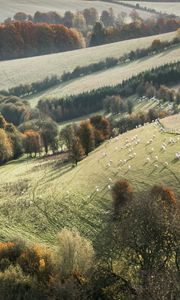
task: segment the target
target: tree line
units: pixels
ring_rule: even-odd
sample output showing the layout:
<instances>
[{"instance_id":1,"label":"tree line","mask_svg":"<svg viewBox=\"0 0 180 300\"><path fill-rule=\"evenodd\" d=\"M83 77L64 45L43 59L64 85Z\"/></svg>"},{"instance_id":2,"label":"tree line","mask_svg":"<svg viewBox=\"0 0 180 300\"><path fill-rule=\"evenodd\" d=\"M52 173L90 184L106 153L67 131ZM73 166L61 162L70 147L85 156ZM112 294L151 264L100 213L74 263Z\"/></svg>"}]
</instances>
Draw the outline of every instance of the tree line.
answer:
<instances>
[{"instance_id":1,"label":"tree line","mask_svg":"<svg viewBox=\"0 0 180 300\"><path fill-rule=\"evenodd\" d=\"M104 221L103 230L97 234L98 246L80 235L78 231L64 228L57 234L56 247L30 243L21 239L16 239L0 242L0 288L2 300L24 299L61 300L85 300L134 299L177 299L179 294L179 243L179 206L177 197L172 189L162 184L156 184L147 191L137 196L131 183L126 179L116 179L111 189L112 205L109 218Z\"/></svg>"},{"instance_id":2,"label":"tree line","mask_svg":"<svg viewBox=\"0 0 180 300\"><path fill-rule=\"evenodd\" d=\"M50 150L54 153L58 151L58 128L56 123L51 120L47 118L45 119L37 120L30 125L29 129L28 127L23 130L23 127L19 128L19 129L14 125L12 123L8 123L0 113L0 165L10 160L19 158L23 154L25 153L31 157L34 155L35 158L37 154L41 154L43 151L47 154Z\"/></svg>"},{"instance_id":3,"label":"tree line","mask_svg":"<svg viewBox=\"0 0 180 300\"><path fill-rule=\"evenodd\" d=\"M14 17L14 21L10 20L6 20L0 27L0 37L1 41L0 48L0 60L33 56L59 52L64 51L78 49L85 46L93 46L105 44L129 39L142 37L157 34L173 31L179 28L180 20L178 20L172 16L165 17L161 16L157 19L150 19L145 20L141 19L137 12L134 9L130 14L131 21L128 25L125 21L127 14L123 12L116 17L112 9L104 10L99 19L97 12L94 8L91 8L75 14L69 11L65 13L64 17L59 16L56 12L41 13L37 12L34 17L28 15L21 12L17 13Z\"/></svg>"},{"instance_id":4,"label":"tree line","mask_svg":"<svg viewBox=\"0 0 180 300\"><path fill-rule=\"evenodd\" d=\"M159 86L165 84L169 84L178 82L180 74L179 62L176 63L166 64L160 67L148 70L130 78L115 86L101 88L87 92L77 95L73 95L58 99L56 98L40 99L38 103L38 107L41 112L49 116L57 122L74 118L102 110L104 98L107 96L114 96L119 95L122 97L127 97L136 93L136 89L141 82L151 82L155 85Z\"/></svg>"},{"instance_id":5,"label":"tree line","mask_svg":"<svg viewBox=\"0 0 180 300\"><path fill-rule=\"evenodd\" d=\"M50 24L43 23L37 24L30 22L14 22L12 23L4 24L0 25L0 60L11 59L40 55L71 50L79 49L83 47L83 39L81 35L78 31L74 29L70 29L62 25Z\"/></svg>"},{"instance_id":6,"label":"tree line","mask_svg":"<svg viewBox=\"0 0 180 300\"><path fill-rule=\"evenodd\" d=\"M122 64L138 59L142 58L148 55L153 55L158 53L162 51L167 50L175 46L179 45L180 41L178 34L172 41L161 41L158 39L153 40L152 44L147 48L138 49L130 52L118 58L108 57L104 60L85 66L78 66L70 72L63 72L63 75L59 77L56 74L50 77L48 76L44 79L40 81L34 82L30 84L21 84L18 86L13 87L7 90L1 90L0 93L2 95L8 96L12 95L20 97L25 96L32 95L38 93L56 85L74 79L94 73L99 71L108 69L118 65Z\"/></svg>"},{"instance_id":7,"label":"tree line","mask_svg":"<svg viewBox=\"0 0 180 300\"><path fill-rule=\"evenodd\" d=\"M138 50L133 50L119 58L109 57L96 63L91 64L86 66L81 66L83 67L78 66L70 72L64 72L62 76L58 77L56 74L50 77L48 76L44 79L39 81L33 82L30 84L21 84L17 86L11 88L7 90L1 90L0 95L9 96L13 95L20 97L32 95L43 91L58 84L74 79L94 73L99 71L108 69L116 66L122 64L138 59L145 57L148 55L154 55L162 51L167 50L175 46L179 45L180 42L179 33L178 31L177 37L170 41L162 41L158 39L153 40L151 45L147 48L137 49Z\"/></svg>"},{"instance_id":8,"label":"tree line","mask_svg":"<svg viewBox=\"0 0 180 300\"><path fill-rule=\"evenodd\" d=\"M144 20L140 19L139 16L134 15L134 21L128 24L124 24L119 27L114 26L105 28L101 22L97 22L94 27L91 36L89 43L89 47L94 46L111 43L130 39L137 38L159 34L174 31L178 29L180 25L180 20L175 20L177 19L172 17L164 18L152 19Z\"/></svg>"},{"instance_id":9,"label":"tree line","mask_svg":"<svg viewBox=\"0 0 180 300\"><path fill-rule=\"evenodd\" d=\"M79 125L75 124L69 125L65 127L59 132L57 124L49 118L46 117L37 119L30 120L21 124L18 128L14 125L6 121L2 115L0 115L0 164L4 163L10 160L19 158L24 153L31 157L35 157L44 153L47 155L50 150L53 154L57 153L65 147L65 150L68 151L69 155L68 159L77 165L78 161L79 161L97 147L105 140L110 138L111 132L111 125L107 118L99 115L94 116L89 119L82 121Z\"/></svg>"}]
</instances>

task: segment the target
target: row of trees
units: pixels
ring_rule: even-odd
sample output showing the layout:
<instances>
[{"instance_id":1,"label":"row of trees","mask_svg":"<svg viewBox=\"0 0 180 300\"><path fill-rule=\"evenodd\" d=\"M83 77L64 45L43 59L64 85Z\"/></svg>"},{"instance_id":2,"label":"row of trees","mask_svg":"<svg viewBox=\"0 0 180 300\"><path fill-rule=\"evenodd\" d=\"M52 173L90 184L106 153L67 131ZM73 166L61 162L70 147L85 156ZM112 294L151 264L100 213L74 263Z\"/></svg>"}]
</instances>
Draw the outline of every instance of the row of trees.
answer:
<instances>
[{"instance_id":1,"label":"row of trees","mask_svg":"<svg viewBox=\"0 0 180 300\"><path fill-rule=\"evenodd\" d=\"M59 122L63 120L71 119L76 117L83 116L87 114L96 112L103 109L103 102L106 96L112 96L121 95L121 97L127 97L135 94L138 86L142 82L152 82L153 85L159 86L163 84L174 84L179 81L180 72L179 63L167 64L157 68L143 72L124 81L122 83L112 87L105 87L95 90L77 95L72 95L65 98L56 99L52 98L44 99L40 99L38 103L38 107L41 112L49 116L56 121Z\"/></svg>"},{"instance_id":2,"label":"row of trees","mask_svg":"<svg viewBox=\"0 0 180 300\"><path fill-rule=\"evenodd\" d=\"M98 147L102 142L110 137L111 133L111 127L107 118L99 115L94 116L87 120L80 123L80 125L69 125L63 128L59 134L58 126L55 122L47 118L34 119L23 123L19 126L19 130L12 124L7 123L2 115L0 115L0 163L4 163L11 159L17 158L24 153L28 154L32 157L33 154L36 158L37 153L39 155L44 151L47 155L50 149L54 153L56 153L65 146L69 153L69 157L75 164L96 147Z\"/></svg>"},{"instance_id":3,"label":"row of trees","mask_svg":"<svg viewBox=\"0 0 180 300\"><path fill-rule=\"evenodd\" d=\"M177 19L172 17L166 18L163 18L163 17L156 20L153 19L149 20L145 20L139 19L131 23L127 24L123 24L122 26L118 27L116 26L105 28L101 22L97 22L94 27L92 33L89 44L89 46L94 46L116 42L129 39L138 38L146 36L154 35L177 30L179 28L180 24L180 20L175 20Z\"/></svg>"},{"instance_id":4,"label":"row of trees","mask_svg":"<svg viewBox=\"0 0 180 300\"><path fill-rule=\"evenodd\" d=\"M60 79L58 76L54 75L50 77L46 77L44 80L31 83L32 84L20 84L19 86L13 87L8 90L0 90L0 94L5 96L14 95L19 97L31 95L45 90L51 87L66 81L83 76L102 70L110 68L122 63L136 59L141 58L147 55L153 54L158 52L165 48L167 49L172 47L175 45L179 44L179 39L178 37L170 41L162 42L158 39L154 40L149 48L143 49L138 49L127 54L119 58L108 57L103 61L85 66L81 67L77 67L71 72L64 72ZM2 102L1 98L0 102ZM5 103L8 101L6 100Z\"/></svg>"},{"instance_id":5,"label":"row of trees","mask_svg":"<svg viewBox=\"0 0 180 300\"><path fill-rule=\"evenodd\" d=\"M142 126L146 123L151 122L156 119L160 118L160 119L165 117L168 116L168 112L164 110L156 109L149 109L148 112L141 112L143 111L138 112L126 117L122 117L121 119L117 120L113 120L111 121L114 133L116 134L120 134L133 129L137 127L138 126Z\"/></svg>"},{"instance_id":6,"label":"row of trees","mask_svg":"<svg viewBox=\"0 0 180 300\"><path fill-rule=\"evenodd\" d=\"M4 21L5 24L10 23L14 21L19 21L23 22L27 21L31 21L35 23L59 24L63 24L63 25L69 28L76 28L84 33L91 29L95 24L96 22L101 21L105 27L114 26L120 26L125 22L126 18L130 17L134 21L140 19L140 18L136 10L132 10L129 15L123 11L116 16L112 8L110 8L107 10L103 10L101 14L99 14L96 8L92 7L74 13L70 11L66 11L63 16L62 16L56 12L42 12L38 11L32 16L23 12L18 12L14 15L13 19L9 18Z\"/></svg>"},{"instance_id":7,"label":"row of trees","mask_svg":"<svg viewBox=\"0 0 180 300\"><path fill-rule=\"evenodd\" d=\"M133 187L126 179L116 181L112 189L113 207L112 217L106 221L100 235L96 236L99 245L95 252L91 243L77 232L64 229L57 235L56 247L47 247L37 244L33 245L24 241L15 239L8 242L0 242L0 288L2 300L25 299L38 299L75 300L98 299L102 300L115 299L178 299L179 291L179 227L179 204L174 192L169 188L163 185L154 185L149 192L143 193L140 198L136 197Z\"/></svg>"},{"instance_id":8,"label":"row of trees","mask_svg":"<svg viewBox=\"0 0 180 300\"><path fill-rule=\"evenodd\" d=\"M136 11L132 11L130 15L132 22L128 24L123 22L127 15L122 13L116 18L112 9L108 11L103 11L99 21L97 19L97 11L91 8L75 14L66 11L64 18L58 17L58 14L54 12L44 13L37 12L33 19L21 12L15 15L15 21L11 22L11 19L0 26L0 37L1 41L0 48L0 59L8 59L38 55L39 55L77 49L86 46L94 46L119 41L134 38L163 33L176 30L180 26L180 21L173 17L161 17L156 20L145 20L141 19ZM85 40L80 32L81 30L84 35ZM92 30L92 22L94 26Z\"/></svg>"},{"instance_id":9,"label":"row of trees","mask_svg":"<svg viewBox=\"0 0 180 300\"><path fill-rule=\"evenodd\" d=\"M24 153L25 153L31 156L34 154L35 158L38 153L40 154L44 149L46 155L50 149L53 153L58 151L58 128L56 123L49 119L45 119L37 120L33 122L29 122L29 126L27 125L24 129L21 125L21 131L16 128L13 124L7 123L3 116L0 114L0 163L4 163L12 159L16 159Z\"/></svg>"},{"instance_id":10,"label":"row of trees","mask_svg":"<svg viewBox=\"0 0 180 300\"><path fill-rule=\"evenodd\" d=\"M134 105L133 101L129 99L128 100L124 100L119 96L106 96L103 102L103 108L106 113L110 113L115 114L128 112L128 114L132 115Z\"/></svg>"},{"instance_id":11,"label":"row of trees","mask_svg":"<svg viewBox=\"0 0 180 300\"><path fill-rule=\"evenodd\" d=\"M162 100L165 102L170 102L175 104L178 105L180 104L180 89L178 90L177 91L168 87L163 85L157 86L158 85L151 83L153 82L141 82L137 87L136 91L139 96L146 96L149 98L154 97L154 96L158 99Z\"/></svg>"},{"instance_id":12,"label":"row of trees","mask_svg":"<svg viewBox=\"0 0 180 300\"><path fill-rule=\"evenodd\" d=\"M9 24L0 25L0 60L8 59L12 59L31 56L40 55L71 50L82 48L84 46L84 42L82 36L78 31L74 29L70 29L62 25L55 25L43 23L39 24L35 24L31 22L14 22Z\"/></svg>"},{"instance_id":13,"label":"row of trees","mask_svg":"<svg viewBox=\"0 0 180 300\"><path fill-rule=\"evenodd\" d=\"M156 54L166 49L166 50L170 48L178 45L180 41L179 34L177 34L177 37L170 41L166 41L162 42L158 39L155 39L152 43L150 47L146 48L139 49L130 52L118 58L108 57L104 60L99 61L98 63L94 63L86 66L77 66L73 71L69 72L64 72L60 78L56 75L46 77L44 80L33 82L30 84L20 84L19 86L13 87L8 90L0 90L0 94L7 96L9 95L13 95L21 97L22 96L26 96L38 93L58 84L77 78L88 75L95 72L102 70L108 69L120 64L123 64L127 62L147 56L147 55Z\"/></svg>"}]
</instances>

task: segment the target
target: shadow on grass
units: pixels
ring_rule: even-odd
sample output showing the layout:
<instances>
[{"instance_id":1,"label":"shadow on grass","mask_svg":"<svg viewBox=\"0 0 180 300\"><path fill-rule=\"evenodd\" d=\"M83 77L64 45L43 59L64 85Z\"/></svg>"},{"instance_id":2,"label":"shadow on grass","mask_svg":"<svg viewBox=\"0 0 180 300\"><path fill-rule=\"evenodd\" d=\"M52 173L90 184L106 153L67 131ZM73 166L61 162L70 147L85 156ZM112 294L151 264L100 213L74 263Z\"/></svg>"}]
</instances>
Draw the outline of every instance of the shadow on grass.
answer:
<instances>
[{"instance_id":1,"label":"shadow on grass","mask_svg":"<svg viewBox=\"0 0 180 300\"><path fill-rule=\"evenodd\" d=\"M10 161L5 164L1 165L0 166L9 165L18 165L24 163L25 162L29 163L28 162L34 161L34 158L26 157L20 157L22 158L15 159Z\"/></svg>"},{"instance_id":2,"label":"shadow on grass","mask_svg":"<svg viewBox=\"0 0 180 300\"><path fill-rule=\"evenodd\" d=\"M69 172L71 170L72 170L71 164L67 163L67 164L60 168L61 169L56 169L55 172L52 173L47 176L47 178L46 182L49 182L61 177L62 176Z\"/></svg>"}]
</instances>

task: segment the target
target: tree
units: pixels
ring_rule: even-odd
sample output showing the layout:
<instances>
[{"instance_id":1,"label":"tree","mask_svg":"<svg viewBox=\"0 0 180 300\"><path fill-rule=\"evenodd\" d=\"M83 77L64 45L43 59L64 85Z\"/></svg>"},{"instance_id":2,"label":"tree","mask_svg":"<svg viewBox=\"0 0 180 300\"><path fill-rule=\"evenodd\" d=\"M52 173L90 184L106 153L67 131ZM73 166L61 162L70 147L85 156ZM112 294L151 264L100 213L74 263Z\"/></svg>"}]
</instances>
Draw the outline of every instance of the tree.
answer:
<instances>
[{"instance_id":1,"label":"tree","mask_svg":"<svg viewBox=\"0 0 180 300\"><path fill-rule=\"evenodd\" d=\"M6 120L8 122L12 123L17 126L24 122L24 121L28 120L30 111L30 107L27 101L26 101L14 96L11 96L4 99L3 103L0 104L1 113Z\"/></svg>"},{"instance_id":2,"label":"tree","mask_svg":"<svg viewBox=\"0 0 180 300\"><path fill-rule=\"evenodd\" d=\"M75 128L77 128L73 125L68 125L64 127L60 132L59 137L61 141L63 141L64 144L68 150L70 150L72 146L74 135L75 137Z\"/></svg>"},{"instance_id":3,"label":"tree","mask_svg":"<svg viewBox=\"0 0 180 300\"><path fill-rule=\"evenodd\" d=\"M84 150L83 148L80 140L79 137L75 137L77 136L73 137L72 142L71 148L70 149L71 157L73 161L77 166L78 160L79 162L82 158L84 154Z\"/></svg>"},{"instance_id":4,"label":"tree","mask_svg":"<svg viewBox=\"0 0 180 300\"><path fill-rule=\"evenodd\" d=\"M72 12L68 11L66 11L64 15L64 17L63 24L69 28L72 28L74 23L74 14Z\"/></svg>"},{"instance_id":5,"label":"tree","mask_svg":"<svg viewBox=\"0 0 180 300\"><path fill-rule=\"evenodd\" d=\"M128 114L131 115L133 111L134 104L133 101L129 100L128 99L127 104Z\"/></svg>"},{"instance_id":6,"label":"tree","mask_svg":"<svg viewBox=\"0 0 180 300\"><path fill-rule=\"evenodd\" d=\"M78 12L77 12L74 17L74 21L72 22L75 24L73 24L75 28L79 29L81 32L86 30L86 21L82 13Z\"/></svg>"},{"instance_id":7,"label":"tree","mask_svg":"<svg viewBox=\"0 0 180 300\"><path fill-rule=\"evenodd\" d=\"M162 200L156 197L146 195L141 199L133 201L123 214L121 220L118 225L117 234L115 238L118 243L121 250L123 259L126 261L125 265L126 274L128 274L128 270L132 272L135 280L135 282L132 277L127 278L131 285L134 281L134 286L139 299L175 299L178 294L178 277L179 269L177 256L178 252L179 229L178 210L170 205L166 206L162 205Z\"/></svg>"},{"instance_id":8,"label":"tree","mask_svg":"<svg viewBox=\"0 0 180 300\"><path fill-rule=\"evenodd\" d=\"M43 145L45 149L45 153L47 154L48 152L50 146L52 150L52 151L56 150L56 145L58 132L58 128L56 123L50 119L46 119L48 120L44 120L40 121L40 130L42 138Z\"/></svg>"},{"instance_id":9,"label":"tree","mask_svg":"<svg viewBox=\"0 0 180 300\"><path fill-rule=\"evenodd\" d=\"M13 157L13 152L12 145L10 139L9 139L7 134L4 129L0 129L0 163L3 163L7 161L11 158Z\"/></svg>"},{"instance_id":10,"label":"tree","mask_svg":"<svg viewBox=\"0 0 180 300\"><path fill-rule=\"evenodd\" d=\"M100 20L104 25L106 27L113 26L115 22L115 20L114 13L112 9L109 9L109 11L105 10L103 10L101 15Z\"/></svg>"},{"instance_id":11,"label":"tree","mask_svg":"<svg viewBox=\"0 0 180 300\"><path fill-rule=\"evenodd\" d=\"M93 127L90 122L91 121L83 121L85 122L81 122L80 127L78 131L78 135L80 139L82 145L86 155L90 154L88 153L93 150L95 146L94 133Z\"/></svg>"},{"instance_id":12,"label":"tree","mask_svg":"<svg viewBox=\"0 0 180 300\"><path fill-rule=\"evenodd\" d=\"M28 16L26 13L22 12L19 12L15 14L13 18L14 20L23 22L27 20Z\"/></svg>"},{"instance_id":13,"label":"tree","mask_svg":"<svg viewBox=\"0 0 180 300\"><path fill-rule=\"evenodd\" d=\"M130 18L131 17L133 22L135 22L139 19L140 19L138 12L134 9L133 9L130 14Z\"/></svg>"},{"instance_id":14,"label":"tree","mask_svg":"<svg viewBox=\"0 0 180 300\"><path fill-rule=\"evenodd\" d=\"M177 200L175 194L171 189L167 187L162 184L158 184L160 185L154 185L152 189L151 190L151 197L155 198L153 199L158 199L158 201L161 201L165 207L176 207L177 203Z\"/></svg>"},{"instance_id":15,"label":"tree","mask_svg":"<svg viewBox=\"0 0 180 300\"><path fill-rule=\"evenodd\" d=\"M92 7L91 8L87 8L83 10L83 14L86 20L86 24L89 25L93 25L98 21L99 17L98 10L97 12L96 8Z\"/></svg>"},{"instance_id":16,"label":"tree","mask_svg":"<svg viewBox=\"0 0 180 300\"><path fill-rule=\"evenodd\" d=\"M157 39L153 40L153 41L151 46L152 50L157 50L161 47L161 43L160 39Z\"/></svg>"},{"instance_id":17,"label":"tree","mask_svg":"<svg viewBox=\"0 0 180 300\"><path fill-rule=\"evenodd\" d=\"M2 114L0 114L0 127L1 129L5 129L7 124L4 117L3 118Z\"/></svg>"},{"instance_id":18,"label":"tree","mask_svg":"<svg viewBox=\"0 0 180 300\"><path fill-rule=\"evenodd\" d=\"M103 141L109 138L110 137L111 129L110 123L108 119L107 118L100 115L96 115L90 118L90 122L94 128L95 132L95 139L96 145L97 145Z\"/></svg>"},{"instance_id":19,"label":"tree","mask_svg":"<svg viewBox=\"0 0 180 300\"><path fill-rule=\"evenodd\" d=\"M125 179L121 180L118 180L114 185L112 189L112 193L113 201L114 212L115 216L118 216L123 208L127 205L130 205L130 202L133 198L133 190L131 186L127 180Z\"/></svg>"},{"instance_id":20,"label":"tree","mask_svg":"<svg viewBox=\"0 0 180 300\"><path fill-rule=\"evenodd\" d=\"M90 46L94 46L103 44L105 39L105 30L102 24L103 23L97 22L96 23L94 26L92 34L90 41Z\"/></svg>"},{"instance_id":21,"label":"tree","mask_svg":"<svg viewBox=\"0 0 180 300\"><path fill-rule=\"evenodd\" d=\"M25 153L30 154L31 158L32 156L33 152L36 158L37 153L40 153L41 151L41 137L39 133L32 130L31 130L24 132L24 139L23 141L24 145Z\"/></svg>"},{"instance_id":22,"label":"tree","mask_svg":"<svg viewBox=\"0 0 180 300\"><path fill-rule=\"evenodd\" d=\"M13 124L7 124L6 127L6 132L11 142L13 151L13 158L16 159L23 154L24 149L23 148L23 134L21 134Z\"/></svg>"}]
</instances>

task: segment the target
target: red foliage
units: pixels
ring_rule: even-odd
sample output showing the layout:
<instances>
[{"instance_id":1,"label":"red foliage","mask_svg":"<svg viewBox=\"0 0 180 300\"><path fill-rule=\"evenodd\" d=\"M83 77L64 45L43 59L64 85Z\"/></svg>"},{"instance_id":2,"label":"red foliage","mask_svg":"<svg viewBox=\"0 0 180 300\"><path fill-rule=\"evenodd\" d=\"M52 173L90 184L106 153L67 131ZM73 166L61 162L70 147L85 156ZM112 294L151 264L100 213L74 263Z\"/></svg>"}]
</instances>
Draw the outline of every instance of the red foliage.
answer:
<instances>
[{"instance_id":1,"label":"red foliage","mask_svg":"<svg viewBox=\"0 0 180 300\"><path fill-rule=\"evenodd\" d=\"M57 52L72 50L77 49L82 47L82 41L81 37L79 33L66 27L62 25L54 25L50 24L42 23L35 24L31 22L20 22L16 21L9 24L0 25L0 59L11 59L30 56L39 55Z\"/></svg>"}]
</instances>

